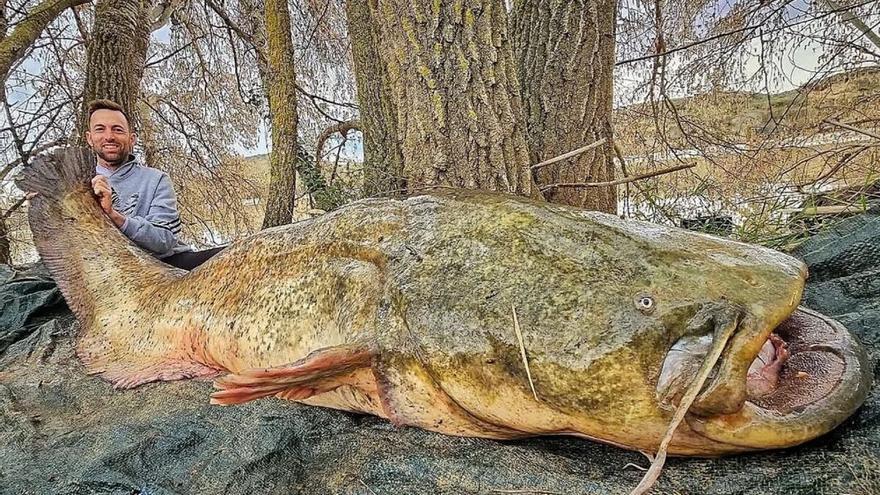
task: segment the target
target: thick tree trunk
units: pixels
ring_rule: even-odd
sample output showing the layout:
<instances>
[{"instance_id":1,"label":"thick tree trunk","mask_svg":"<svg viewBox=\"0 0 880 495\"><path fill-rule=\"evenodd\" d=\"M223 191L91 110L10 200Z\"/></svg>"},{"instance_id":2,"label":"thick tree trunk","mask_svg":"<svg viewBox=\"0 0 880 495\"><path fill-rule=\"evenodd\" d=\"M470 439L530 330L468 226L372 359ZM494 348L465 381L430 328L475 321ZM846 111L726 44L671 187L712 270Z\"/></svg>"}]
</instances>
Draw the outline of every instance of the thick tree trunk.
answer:
<instances>
[{"instance_id":1,"label":"thick tree trunk","mask_svg":"<svg viewBox=\"0 0 880 495\"><path fill-rule=\"evenodd\" d=\"M567 160L542 168L536 172L536 181L542 186L563 182L575 183L608 181L614 178L611 141L612 77L614 58L614 34L616 5L614 0L516 0L512 22L513 42L527 123L527 130L531 163L537 163L558 156L604 138L609 138L606 144ZM543 195L550 201L579 206L612 213L616 212L616 189L612 187L583 189L573 188L547 189Z\"/></svg>"},{"instance_id":2,"label":"thick tree trunk","mask_svg":"<svg viewBox=\"0 0 880 495\"><path fill-rule=\"evenodd\" d=\"M411 191L427 185L446 185L476 189L500 190L529 195L531 190L524 122L520 99L520 90L509 40L507 14L501 0L470 0L459 2L384 0L370 3L371 13L379 29L379 54L387 70L401 148L404 173Z\"/></svg>"},{"instance_id":3,"label":"thick tree trunk","mask_svg":"<svg viewBox=\"0 0 880 495\"><path fill-rule=\"evenodd\" d=\"M347 22L356 78L360 116L364 145L364 195L368 197L405 191L406 183L403 171L403 157L397 133L397 116L386 68L379 55L380 36L378 27L372 17L369 9L368 0L346 0Z\"/></svg>"},{"instance_id":4,"label":"thick tree trunk","mask_svg":"<svg viewBox=\"0 0 880 495\"><path fill-rule=\"evenodd\" d=\"M265 25L267 37L267 65L268 93L271 122L270 182L262 228L267 228L290 223L295 208L296 178L296 167L298 159L296 81L294 63L294 50L291 35L289 14L287 0L266 0L265 5Z\"/></svg>"},{"instance_id":5,"label":"thick tree trunk","mask_svg":"<svg viewBox=\"0 0 880 495\"><path fill-rule=\"evenodd\" d=\"M103 98L112 100L120 104L131 117L133 129L137 129L140 121L137 102L139 97L150 33L150 22L147 10L149 3L136 0L99 0L95 8L95 21L88 47L86 80L79 135L84 145L84 133L88 127L88 104L91 100Z\"/></svg>"}]
</instances>

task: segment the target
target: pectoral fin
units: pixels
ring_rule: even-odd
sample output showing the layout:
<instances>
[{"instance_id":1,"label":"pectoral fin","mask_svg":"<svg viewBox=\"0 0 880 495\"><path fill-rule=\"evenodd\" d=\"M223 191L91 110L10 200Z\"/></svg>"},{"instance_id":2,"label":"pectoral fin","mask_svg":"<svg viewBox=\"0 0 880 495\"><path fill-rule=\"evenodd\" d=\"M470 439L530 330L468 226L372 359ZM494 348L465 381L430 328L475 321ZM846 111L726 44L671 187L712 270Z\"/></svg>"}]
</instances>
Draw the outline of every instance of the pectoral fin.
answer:
<instances>
[{"instance_id":1,"label":"pectoral fin","mask_svg":"<svg viewBox=\"0 0 880 495\"><path fill-rule=\"evenodd\" d=\"M211 403L221 405L237 404L273 395L283 399L302 400L334 389L346 383L346 379L359 369L371 367L374 353L371 349L359 346L340 346L316 350L304 358L292 364L270 368L258 368L246 370L236 374L230 374L217 379L214 383L219 390L211 395Z\"/></svg>"}]
</instances>

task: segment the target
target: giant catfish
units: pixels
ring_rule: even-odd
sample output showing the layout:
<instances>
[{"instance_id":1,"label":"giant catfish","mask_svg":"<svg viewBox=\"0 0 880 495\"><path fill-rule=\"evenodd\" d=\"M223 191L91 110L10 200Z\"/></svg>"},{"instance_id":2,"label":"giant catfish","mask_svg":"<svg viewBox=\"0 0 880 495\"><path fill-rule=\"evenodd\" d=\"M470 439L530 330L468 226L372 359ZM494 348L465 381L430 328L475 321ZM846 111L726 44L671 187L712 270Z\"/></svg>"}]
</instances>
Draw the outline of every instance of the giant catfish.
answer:
<instances>
[{"instance_id":1,"label":"giant catfish","mask_svg":"<svg viewBox=\"0 0 880 495\"><path fill-rule=\"evenodd\" d=\"M807 273L800 261L773 250L666 227L503 194L455 191L398 199L366 199L308 221L266 230L238 241L191 273L172 268L132 244L102 213L88 186L95 167L87 150L64 150L36 159L17 180L21 189L38 193L31 203L29 218L36 246L80 323L76 350L87 370L124 389L159 380L215 378L214 404L234 404L269 396L382 417L396 423L453 435L505 439L542 435L573 435L642 451L656 450L699 369L707 368L667 446L672 455L710 455L793 446L826 433L852 414L866 398L871 376L864 349L844 327L822 315L798 307Z\"/></svg>"}]
</instances>

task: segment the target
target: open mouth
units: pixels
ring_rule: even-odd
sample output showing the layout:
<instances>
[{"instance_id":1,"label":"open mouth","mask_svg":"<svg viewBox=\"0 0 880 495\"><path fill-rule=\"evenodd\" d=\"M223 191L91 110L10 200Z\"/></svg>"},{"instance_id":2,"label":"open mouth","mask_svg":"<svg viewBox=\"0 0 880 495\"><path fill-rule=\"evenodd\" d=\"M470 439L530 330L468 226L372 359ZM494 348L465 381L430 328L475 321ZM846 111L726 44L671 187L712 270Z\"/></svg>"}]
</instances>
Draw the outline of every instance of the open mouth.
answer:
<instances>
[{"instance_id":1,"label":"open mouth","mask_svg":"<svg viewBox=\"0 0 880 495\"><path fill-rule=\"evenodd\" d=\"M839 386L844 376L847 364L844 355L845 350L841 346L846 340L841 326L834 325L817 313L807 310L798 310L774 330L751 365L747 379L748 400L761 408L785 414L801 409L826 397Z\"/></svg>"},{"instance_id":2,"label":"open mouth","mask_svg":"<svg viewBox=\"0 0 880 495\"><path fill-rule=\"evenodd\" d=\"M736 354L747 347L752 349L759 348L755 342L735 344L732 338L701 393L688 412L687 421L693 431L711 439L750 448L782 447L798 444L825 433L836 426L857 409L867 396L870 380L866 352L841 324L819 313L800 307L774 329L760 346L757 355ZM664 394L666 403L675 403L678 390L684 389L683 376L691 376L712 343L712 335L677 342L666 358L657 391Z\"/></svg>"}]
</instances>

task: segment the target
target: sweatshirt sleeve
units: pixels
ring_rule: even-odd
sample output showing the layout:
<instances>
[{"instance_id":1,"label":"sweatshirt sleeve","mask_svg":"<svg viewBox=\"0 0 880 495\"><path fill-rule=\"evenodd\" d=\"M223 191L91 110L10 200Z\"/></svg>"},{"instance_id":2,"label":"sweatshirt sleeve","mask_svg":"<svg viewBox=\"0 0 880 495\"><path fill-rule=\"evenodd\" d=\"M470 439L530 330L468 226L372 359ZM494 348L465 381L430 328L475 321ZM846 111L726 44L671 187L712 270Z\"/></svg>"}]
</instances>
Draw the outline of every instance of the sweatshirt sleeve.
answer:
<instances>
[{"instance_id":1,"label":"sweatshirt sleeve","mask_svg":"<svg viewBox=\"0 0 880 495\"><path fill-rule=\"evenodd\" d=\"M163 173L160 178L146 217L136 216L128 216L122 226L121 231L139 246L159 255L167 252L177 245L177 235L181 229L181 224L174 190L168 175Z\"/></svg>"}]
</instances>

